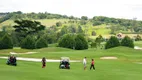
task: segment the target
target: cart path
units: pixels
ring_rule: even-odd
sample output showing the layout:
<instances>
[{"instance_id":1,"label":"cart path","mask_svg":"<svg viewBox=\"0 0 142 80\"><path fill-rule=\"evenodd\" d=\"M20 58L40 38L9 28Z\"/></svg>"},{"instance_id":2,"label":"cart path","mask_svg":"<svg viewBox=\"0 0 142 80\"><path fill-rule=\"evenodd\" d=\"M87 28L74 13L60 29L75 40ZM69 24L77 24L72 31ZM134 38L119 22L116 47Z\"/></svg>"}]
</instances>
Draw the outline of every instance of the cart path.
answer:
<instances>
[{"instance_id":1,"label":"cart path","mask_svg":"<svg viewBox=\"0 0 142 80\"><path fill-rule=\"evenodd\" d=\"M29 58L17 57L16 59L18 60L27 61L40 62L41 62L42 59L36 58ZM60 62L60 60L48 59L46 59L46 62ZM82 61L76 60L70 60L70 62L80 62ZM8 57L0 57L2 59L8 59Z\"/></svg>"}]
</instances>

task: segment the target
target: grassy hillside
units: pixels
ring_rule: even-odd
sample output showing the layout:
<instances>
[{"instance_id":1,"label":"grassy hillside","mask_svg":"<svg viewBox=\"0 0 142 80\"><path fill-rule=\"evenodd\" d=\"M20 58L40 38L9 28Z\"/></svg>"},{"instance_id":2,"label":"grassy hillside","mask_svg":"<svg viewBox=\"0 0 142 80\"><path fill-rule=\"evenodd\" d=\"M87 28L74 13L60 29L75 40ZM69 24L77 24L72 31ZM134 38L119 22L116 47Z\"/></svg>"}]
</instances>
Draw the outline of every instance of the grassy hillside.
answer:
<instances>
[{"instance_id":1,"label":"grassy hillside","mask_svg":"<svg viewBox=\"0 0 142 80\"><path fill-rule=\"evenodd\" d=\"M112 34L109 33L111 33L111 29L106 27L108 26L106 24L96 25L98 26L93 26L91 22L88 21L87 24L83 25L81 25L83 30L84 30L85 34L86 34L91 38L95 38L99 35L101 35L106 38L110 37ZM69 21L69 19L38 19L40 20L36 20L42 23L40 24L47 26L45 27L49 27L57 24L55 23L57 22L61 22L63 25L59 27L58 26L58 31L60 31L63 26L66 25L68 26L74 24L72 25L79 26L80 25L79 21L79 19L77 23L68 23ZM10 30L14 28L11 27L16 24L14 22L13 20L7 20L1 23L0 24L0 28L4 27L2 26L7 26L6 29L6 30ZM127 32L124 34L122 35L127 35L131 37L132 38L138 34L135 34L134 34L130 32L129 33L128 35ZM92 36L92 31L95 31L96 32L96 36ZM142 34L140 34L138 35L142 36ZM119 33L119 32L120 31L116 32Z\"/></svg>"},{"instance_id":2,"label":"grassy hillside","mask_svg":"<svg viewBox=\"0 0 142 80\"><path fill-rule=\"evenodd\" d=\"M13 20L7 20L1 23L0 24L0 28L3 26L11 26L15 25Z\"/></svg>"},{"instance_id":3,"label":"grassy hillside","mask_svg":"<svg viewBox=\"0 0 142 80\"><path fill-rule=\"evenodd\" d=\"M43 19L39 20L35 20L41 22L41 24L47 26L45 27L49 27L53 25L56 25L56 22L60 22L59 21L63 23L66 21L67 23L68 21L68 19ZM8 20L6 21L5 21L1 23L0 22L0 27L9 25L10 26L16 25L15 24L13 20Z\"/></svg>"}]
</instances>

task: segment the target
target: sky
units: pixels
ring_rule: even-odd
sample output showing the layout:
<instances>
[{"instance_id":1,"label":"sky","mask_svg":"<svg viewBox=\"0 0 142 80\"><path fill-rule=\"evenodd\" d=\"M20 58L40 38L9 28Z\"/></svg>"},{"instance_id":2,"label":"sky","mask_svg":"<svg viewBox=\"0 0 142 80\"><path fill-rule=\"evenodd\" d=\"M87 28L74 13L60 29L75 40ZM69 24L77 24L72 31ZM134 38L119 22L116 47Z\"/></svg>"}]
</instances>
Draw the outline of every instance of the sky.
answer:
<instances>
[{"instance_id":1,"label":"sky","mask_svg":"<svg viewBox=\"0 0 142 80\"><path fill-rule=\"evenodd\" d=\"M21 11L25 13L36 12L46 12L59 14L71 16L71 15L77 17L86 16L90 18L91 18L95 16L104 16L117 18L121 18L130 19L137 18L137 20L142 20L142 0L0 0L0 12L6 12Z\"/></svg>"}]
</instances>

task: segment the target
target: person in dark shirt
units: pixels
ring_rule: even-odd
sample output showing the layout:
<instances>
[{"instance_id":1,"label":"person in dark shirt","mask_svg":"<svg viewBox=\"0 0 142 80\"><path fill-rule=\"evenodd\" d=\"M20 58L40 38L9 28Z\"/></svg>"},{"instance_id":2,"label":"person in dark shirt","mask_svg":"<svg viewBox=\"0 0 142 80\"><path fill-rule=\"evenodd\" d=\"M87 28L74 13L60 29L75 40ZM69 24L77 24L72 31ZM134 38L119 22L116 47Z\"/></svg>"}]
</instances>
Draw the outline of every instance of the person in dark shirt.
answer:
<instances>
[{"instance_id":1,"label":"person in dark shirt","mask_svg":"<svg viewBox=\"0 0 142 80\"><path fill-rule=\"evenodd\" d=\"M45 68L46 64L46 60L44 56L42 59L42 68Z\"/></svg>"},{"instance_id":2,"label":"person in dark shirt","mask_svg":"<svg viewBox=\"0 0 142 80\"><path fill-rule=\"evenodd\" d=\"M94 59L92 59L91 66L90 65L90 70L93 68L95 71L94 63Z\"/></svg>"}]
</instances>

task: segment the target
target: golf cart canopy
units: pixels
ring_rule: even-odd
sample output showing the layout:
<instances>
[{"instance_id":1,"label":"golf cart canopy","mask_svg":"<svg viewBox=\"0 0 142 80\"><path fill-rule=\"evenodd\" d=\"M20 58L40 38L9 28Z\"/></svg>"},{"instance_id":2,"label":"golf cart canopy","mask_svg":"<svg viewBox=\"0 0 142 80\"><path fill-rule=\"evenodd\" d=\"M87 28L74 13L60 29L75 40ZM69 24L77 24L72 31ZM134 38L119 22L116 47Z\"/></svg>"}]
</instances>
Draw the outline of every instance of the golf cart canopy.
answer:
<instances>
[{"instance_id":1,"label":"golf cart canopy","mask_svg":"<svg viewBox=\"0 0 142 80\"><path fill-rule=\"evenodd\" d=\"M63 61L69 61L71 59L68 57L61 57L61 61L65 60Z\"/></svg>"}]
</instances>

